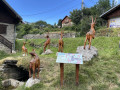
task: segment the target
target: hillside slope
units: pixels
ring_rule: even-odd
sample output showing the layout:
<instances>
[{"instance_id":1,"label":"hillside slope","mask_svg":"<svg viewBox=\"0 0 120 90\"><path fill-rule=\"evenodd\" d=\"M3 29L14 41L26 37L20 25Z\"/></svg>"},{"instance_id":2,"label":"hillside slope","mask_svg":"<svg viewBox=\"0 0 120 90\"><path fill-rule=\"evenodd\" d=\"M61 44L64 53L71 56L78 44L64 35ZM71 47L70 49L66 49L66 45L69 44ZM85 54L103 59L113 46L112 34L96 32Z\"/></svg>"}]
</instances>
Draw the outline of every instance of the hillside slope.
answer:
<instances>
[{"instance_id":1,"label":"hillside slope","mask_svg":"<svg viewBox=\"0 0 120 90\"><path fill-rule=\"evenodd\" d=\"M58 40L56 39L52 39L51 42L54 45L51 45L51 49L54 53L50 55L39 55L39 56L41 60L41 64L43 67L43 69L41 73L40 74L41 83L35 85L28 90L61 90L59 89L68 90L119 90L120 88L120 55L119 42L120 38L118 37L97 37L93 40L92 41L92 46L95 46L98 50L98 56L91 61L87 62L83 62L85 63L82 65L80 65L79 80L79 87L75 86L75 65L71 64L65 64L64 71L65 72L64 79L64 86L62 89L60 86L60 75L59 64L56 63L56 53L58 49L56 46L57 46ZM84 43L84 39L86 39L82 37L80 38L65 38L64 41L65 42L64 51L66 53L76 53L77 46L82 46ZM45 41L45 39L37 39L35 40L28 40L27 43L29 43L25 46L28 48L28 51L31 51L33 47L29 44L33 43L38 47L39 45L39 48L35 48L37 54L41 53L43 49L43 44ZM17 40L16 45L17 45L16 49L20 50L23 41L21 40ZM24 86L17 88L17 90L25 90Z\"/></svg>"}]
</instances>

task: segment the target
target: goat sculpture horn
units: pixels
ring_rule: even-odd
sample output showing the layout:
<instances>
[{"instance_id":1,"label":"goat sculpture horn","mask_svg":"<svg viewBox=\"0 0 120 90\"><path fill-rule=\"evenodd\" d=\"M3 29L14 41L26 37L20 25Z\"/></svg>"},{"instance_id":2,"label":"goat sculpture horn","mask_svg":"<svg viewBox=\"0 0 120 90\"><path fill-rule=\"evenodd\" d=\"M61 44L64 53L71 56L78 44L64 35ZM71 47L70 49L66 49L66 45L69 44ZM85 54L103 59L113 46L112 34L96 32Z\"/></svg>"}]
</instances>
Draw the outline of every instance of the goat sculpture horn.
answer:
<instances>
[{"instance_id":1,"label":"goat sculpture horn","mask_svg":"<svg viewBox=\"0 0 120 90\"><path fill-rule=\"evenodd\" d=\"M92 17L92 24L93 22L93 15Z\"/></svg>"}]
</instances>

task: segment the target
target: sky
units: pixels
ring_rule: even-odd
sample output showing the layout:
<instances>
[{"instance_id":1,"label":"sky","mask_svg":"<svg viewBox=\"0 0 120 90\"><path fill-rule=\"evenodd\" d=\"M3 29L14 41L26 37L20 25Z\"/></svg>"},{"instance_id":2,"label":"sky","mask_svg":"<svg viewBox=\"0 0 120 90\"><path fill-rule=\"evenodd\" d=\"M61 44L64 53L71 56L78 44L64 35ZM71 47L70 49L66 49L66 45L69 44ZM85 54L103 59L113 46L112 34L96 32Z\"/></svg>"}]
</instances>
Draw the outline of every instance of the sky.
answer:
<instances>
[{"instance_id":1,"label":"sky","mask_svg":"<svg viewBox=\"0 0 120 90\"><path fill-rule=\"evenodd\" d=\"M11 7L22 17L23 21L32 22L30 23L35 22L41 20L45 21L49 24L55 25L54 24L54 23L58 23L59 18L60 19L63 19L66 15L68 16L70 15L70 11L73 11L73 9L81 9L81 6L82 0L6 0ZM99 0L84 0L84 7L90 7L95 5L98 1ZM116 0L119 1L120 1L120 0Z\"/></svg>"}]
</instances>

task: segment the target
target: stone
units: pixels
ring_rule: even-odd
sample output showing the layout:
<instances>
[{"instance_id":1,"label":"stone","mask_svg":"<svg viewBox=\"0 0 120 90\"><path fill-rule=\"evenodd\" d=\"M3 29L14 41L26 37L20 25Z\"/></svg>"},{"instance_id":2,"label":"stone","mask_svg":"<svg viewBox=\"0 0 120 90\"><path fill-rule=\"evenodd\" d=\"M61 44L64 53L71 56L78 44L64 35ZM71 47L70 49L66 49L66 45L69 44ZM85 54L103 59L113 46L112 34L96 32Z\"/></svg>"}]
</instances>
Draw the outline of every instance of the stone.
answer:
<instances>
[{"instance_id":1,"label":"stone","mask_svg":"<svg viewBox=\"0 0 120 90\"><path fill-rule=\"evenodd\" d=\"M22 54L23 58L25 55L26 54Z\"/></svg>"},{"instance_id":2,"label":"stone","mask_svg":"<svg viewBox=\"0 0 120 90\"><path fill-rule=\"evenodd\" d=\"M84 46L78 46L76 52L82 54L83 58L83 61L89 61L93 58L98 55L98 50L93 46L91 46L90 50L88 49L89 45L86 45L86 49L84 49Z\"/></svg>"},{"instance_id":3,"label":"stone","mask_svg":"<svg viewBox=\"0 0 120 90\"><path fill-rule=\"evenodd\" d=\"M32 77L28 79L25 85L25 87L29 87L28 88L34 85L35 84L40 83L40 80L35 78L34 80Z\"/></svg>"},{"instance_id":4,"label":"stone","mask_svg":"<svg viewBox=\"0 0 120 90\"><path fill-rule=\"evenodd\" d=\"M40 55L47 55L53 53L50 49L48 49L43 53Z\"/></svg>"},{"instance_id":5,"label":"stone","mask_svg":"<svg viewBox=\"0 0 120 90\"><path fill-rule=\"evenodd\" d=\"M21 82L17 80L13 79L7 79L2 81L2 85L5 87L10 87L11 86L16 88L16 87L24 85L24 82Z\"/></svg>"},{"instance_id":6,"label":"stone","mask_svg":"<svg viewBox=\"0 0 120 90\"><path fill-rule=\"evenodd\" d=\"M28 34L23 36L24 39L41 39L45 38L47 34L45 33L43 34L39 35L41 34ZM71 32L67 32L69 33L64 33L63 39L64 38L75 38L75 34L77 33ZM50 38L60 38L60 33L56 32L52 32L54 33L49 33Z\"/></svg>"},{"instance_id":7,"label":"stone","mask_svg":"<svg viewBox=\"0 0 120 90\"><path fill-rule=\"evenodd\" d=\"M29 72L21 66L22 67L19 67L16 65L18 61L16 60L5 60L4 63L3 71L4 77L5 75L8 80L10 78L21 81L26 81L29 77Z\"/></svg>"},{"instance_id":8,"label":"stone","mask_svg":"<svg viewBox=\"0 0 120 90\"><path fill-rule=\"evenodd\" d=\"M0 72L3 72L4 68L3 70L3 66L0 66Z\"/></svg>"},{"instance_id":9,"label":"stone","mask_svg":"<svg viewBox=\"0 0 120 90\"><path fill-rule=\"evenodd\" d=\"M6 64L13 65L17 64L18 61L16 60L6 60L2 63Z\"/></svg>"},{"instance_id":10,"label":"stone","mask_svg":"<svg viewBox=\"0 0 120 90\"><path fill-rule=\"evenodd\" d=\"M12 50L12 53L15 54L16 54L16 51Z\"/></svg>"}]
</instances>

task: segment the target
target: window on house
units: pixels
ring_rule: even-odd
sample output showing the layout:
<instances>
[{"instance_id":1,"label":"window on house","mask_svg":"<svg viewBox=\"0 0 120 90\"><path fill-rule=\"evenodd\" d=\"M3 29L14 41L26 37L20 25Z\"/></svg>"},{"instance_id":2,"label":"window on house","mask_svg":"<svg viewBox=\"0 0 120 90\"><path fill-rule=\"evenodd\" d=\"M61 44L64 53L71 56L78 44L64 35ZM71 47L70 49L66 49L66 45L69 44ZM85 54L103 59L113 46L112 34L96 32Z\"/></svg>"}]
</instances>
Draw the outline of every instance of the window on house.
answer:
<instances>
[{"instance_id":1,"label":"window on house","mask_svg":"<svg viewBox=\"0 0 120 90\"><path fill-rule=\"evenodd\" d=\"M6 34L7 29L7 25L0 24L0 34Z\"/></svg>"}]
</instances>

